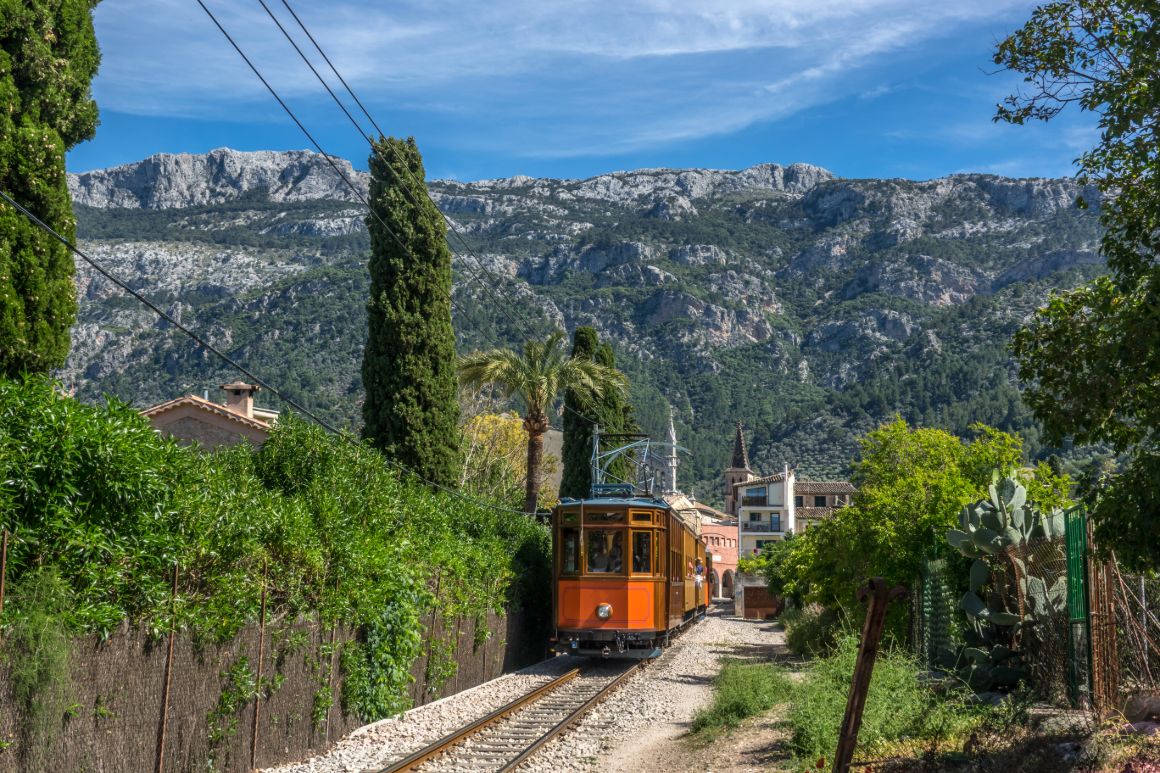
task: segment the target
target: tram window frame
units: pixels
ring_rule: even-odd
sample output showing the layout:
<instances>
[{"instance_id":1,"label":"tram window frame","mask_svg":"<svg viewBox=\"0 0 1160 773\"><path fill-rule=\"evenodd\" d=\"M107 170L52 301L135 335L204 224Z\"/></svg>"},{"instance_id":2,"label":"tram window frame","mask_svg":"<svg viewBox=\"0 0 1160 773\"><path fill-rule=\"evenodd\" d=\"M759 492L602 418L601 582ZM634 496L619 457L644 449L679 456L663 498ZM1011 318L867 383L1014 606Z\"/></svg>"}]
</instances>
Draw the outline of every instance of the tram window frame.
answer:
<instances>
[{"instance_id":1,"label":"tram window frame","mask_svg":"<svg viewBox=\"0 0 1160 773\"><path fill-rule=\"evenodd\" d=\"M629 518L632 525L637 526L651 525L655 519L653 511L631 510L629 513Z\"/></svg>"},{"instance_id":2,"label":"tram window frame","mask_svg":"<svg viewBox=\"0 0 1160 773\"><path fill-rule=\"evenodd\" d=\"M623 510L619 511L593 511L589 510L584 513L584 522L585 526L591 525L598 526L623 525L625 522L625 513Z\"/></svg>"},{"instance_id":3,"label":"tram window frame","mask_svg":"<svg viewBox=\"0 0 1160 773\"><path fill-rule=\"evenodd\" d=\"M632 549L631 553L630 574L637 576L655 576L660 572L659 565L659 552L658 547L660 540L660 532L653 529L633 529L631 533L630 541ZM649 565L646 569L638 571L635 567L635 560L637 553L637 537L645 537L650 541L647 551Z\"/></svg>"},{"instance_id":4,"label":"tram window frame","mask_svg":"<svg viewBox=\"0 0 1160 773\"><path fill-rule=\"evenodd\" d=\"M581 574L581 567L584 566L584 557L582 548L581 531L578 527L564 527L559 530L559 542L560 548L558 557L559 567L559 574L562 576L566 575L571 576ZM565 551L566 538L569 533L575 535L576 543L574 553L574 567L570 570L566 568L565 560L566 556Z\"/></svg>"},{"instance_id":5,"label":"tram window frame","mask_svg":"<svg viewBox=\"0 0 1160 773\"><path fill-rule=\"evenodd\" d=\"M614 528L602 529L586 528L584 532L585 536L583 550L583 566L585 575L604 577L622 577L628 574L627 569L631 563L625 560L625 553L623 545L625 541L624 536L629 531L622 528ZM609 556L616 545L615 538L620 537L620 569L615 571L610 568L605 570L593 570L590 565L591 552L590 548L593 538L599 535L612 535L614 540L608 550Z\"/></svg>"}]
</instances>

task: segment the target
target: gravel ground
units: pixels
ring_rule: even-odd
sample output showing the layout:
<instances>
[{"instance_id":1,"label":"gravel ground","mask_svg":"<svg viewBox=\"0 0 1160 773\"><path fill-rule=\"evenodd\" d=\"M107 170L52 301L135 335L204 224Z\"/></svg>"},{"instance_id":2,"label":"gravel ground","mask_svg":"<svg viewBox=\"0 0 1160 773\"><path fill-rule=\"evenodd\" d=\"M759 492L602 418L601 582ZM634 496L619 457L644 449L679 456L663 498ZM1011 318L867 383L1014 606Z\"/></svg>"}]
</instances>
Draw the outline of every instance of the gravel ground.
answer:
<instances>
[{"instance_id":1,"label":"gravel ground","mask_svg":"<svg viewBox=\"0 0 1160 773\"><path fill-rule=\"evenodd\" d=\"M489 713L553 678L585 663L585 659L568 656L554 658L409 711L403 714L359 728L340 741L328 752L301 762L265 769L267 773L360 773L364 771L381 769L387 761L414 752L464 725Z\"/></svg>"},{"instance_id":2,"label":"gravel ground","mask_svg":"<svg viewBox=\"0 0 1160 773\"><path fill-rule=\"evenodd\" d=\"M723 657L767 658L783 649L783 634L771 623L736 619L731 604L716 606L707 618L683 634L665 655L645 669L597 707L567 734L546 746L519 770L556 773L569 771L670 770L670 757L681 756L680 748L673 748L673 740L684 732L695 713L712 700L711 681L720 669L720 662Z\"/></svg>"},{"instance_id":3,"label":"gravel ground","mask_svg":"<svg viewBox=\"0 0 1160 773\"><path fill-rule=\"evenodd\" d=\"M663 657L652 663L591 712L574 728L542 749L522 770L561 773L568 771L617 770L621 761L640 769L641 740L646 737L656 743L664 743L682 732L696 711L711 700L711 681L718 671L722 657L768 657L782 646L782 636L771 624L737 619L730 606L717 606L707 618L684 633ZM554 677L584 663L584 659L563 655L392 718L358 729L338 743L331 751L303 762L267 769L269 773L359 773L380 768L389 760L414 751L469 722L488 713Z\"/></svg>"}]
</instances>

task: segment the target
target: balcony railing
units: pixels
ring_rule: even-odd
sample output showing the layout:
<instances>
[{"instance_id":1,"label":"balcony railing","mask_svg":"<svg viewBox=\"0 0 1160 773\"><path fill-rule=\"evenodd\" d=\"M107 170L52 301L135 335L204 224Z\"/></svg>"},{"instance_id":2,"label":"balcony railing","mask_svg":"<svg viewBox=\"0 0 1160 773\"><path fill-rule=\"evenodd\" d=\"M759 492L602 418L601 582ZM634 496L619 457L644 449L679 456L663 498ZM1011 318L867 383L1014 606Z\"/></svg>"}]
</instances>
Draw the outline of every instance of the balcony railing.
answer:
<instances>
[{"instance_id":1,"label":"balcony railing","mask_svg":"<svg viewBox=\"0 0 1160 773\"><path fill-rule=\"evenodd\" d=\"M768 502L768 496L743 496L741 502L742 506L746 507L757 506L767 506Z\"/></svg>"},{"instance_id":2,"label":"balcony railing","mask_svg":"<svg viewBox=\"0 0 1160 773\"><path fill-rule=\"evenodd\" d=\"M778 533L782 531L780 521L771 522L741 522L741 531L747 532Z\"/></svg>"}]
</instances>

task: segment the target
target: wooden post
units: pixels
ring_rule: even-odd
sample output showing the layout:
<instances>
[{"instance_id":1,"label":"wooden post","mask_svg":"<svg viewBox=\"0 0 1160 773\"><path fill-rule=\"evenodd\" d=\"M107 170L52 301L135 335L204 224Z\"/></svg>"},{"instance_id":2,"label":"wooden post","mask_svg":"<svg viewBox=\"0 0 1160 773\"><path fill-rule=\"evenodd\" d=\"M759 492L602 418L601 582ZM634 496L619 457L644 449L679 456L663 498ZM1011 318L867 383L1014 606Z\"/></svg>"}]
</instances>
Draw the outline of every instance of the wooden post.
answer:
<instances>
[{"instance_id":1,"label":"wooden post","mask_svg":"<svg viewBox=\"0 0 1160 773\"><path fill-rule=\"evenodd\" d=\"M335 681L336 666L335 662L336 654L336 639L339 622L337 616L331 628L328 682L328 687L330 695L330 704L327 709L326 724L326 739L328 747L331 737L331 718L334 707ZM340 584L339 580L336 576L335 583L335 597L337 600Z\"/></svg>"},{"instance_id":2,"label":"wooden post","mask_svg":"<svg viewBox=\"0 0 1160 773\"><path fill-rule=\"evenodd\" d=\"M6 571L8 540L8 530L6 528L2 530L2 536L0 536L0 619L2 619L4 607Z\"/></svg>"},{"instance_id":3,"label":"wooden post","mask_svg":"<svg viewBox=\"0 0 1160 773\"><path fill-rule=\"evenodd\" d=\"M841 728L832 773L848 773L856 745L866 698L885 620L885 614L889 603L905 595L907 590L901 585L888 590L884 578L876 577L869 580L866 586L859 589L858 594L859 602L869 602L845 714Z\"/></svg>"},{"instance_id":4,"label":"wooden post","mask_svg":"<svg viewBox=\"0 0 1160 773\"><path fill-rule=\"evenodd\" d=\"M257 670L255 680L255 702L253 714L253 722L251 743L250 770L256 770L256 758L260 712L261 693L264 653L264 638L266 622L267 590L268 562L264 561L260 613L259 644Z\"/></svg>"},{"instance_id":5,"label":"wooden post","mask_svg":"<svg viewBox=\"0 0 1160 773\"><path fill-rule=\"evenodd\" d=\"M431 659L434 636L435 626L437 618L441 584L441 574L437 574L435 591L430 623L429 623L426 655L424 669L424 678L422 692L420 699L420 705L428 702L429 698L429 679L431 667Z\"/></svg>"},{"instance_id":6,"label":"wooden post","mask_svg":"<svg viewBox=\"0 0 1160 773\"><path fill-rule=\"evenodd\" d=\"M163 773L165 748L167 729L167 715L171 689L171 683L174 649L176 614L176 600L178 585L178 567L175 561L173 569L173 575L171 597L171 612L162 700L162 704L155 769L157 773Z\"/></svg>"}]
</instances>

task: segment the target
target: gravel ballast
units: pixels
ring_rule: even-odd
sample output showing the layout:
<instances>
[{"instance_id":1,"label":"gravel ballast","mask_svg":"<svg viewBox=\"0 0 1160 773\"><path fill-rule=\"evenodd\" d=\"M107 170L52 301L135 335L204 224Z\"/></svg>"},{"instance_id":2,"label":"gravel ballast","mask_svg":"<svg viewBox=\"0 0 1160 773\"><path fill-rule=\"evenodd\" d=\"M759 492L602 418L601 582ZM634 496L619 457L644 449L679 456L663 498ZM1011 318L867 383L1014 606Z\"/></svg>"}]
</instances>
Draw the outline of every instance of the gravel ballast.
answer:
<instances>
[{"instance_id":1,"label":"gravel ballast","mask_svg":"<svg viewBox=\"0 0 1160 773\"><path fill-rule=\"evenodd\" d=\"M718 673L722 657L749 655L779 646L782 635L770 624L732 618L732 606L716 606L707 618L686 631L661 658L650 664L562 736L547 745L520 770L559 772L614 769L618 757L633 758L642 734L679 733L696 712L711 699L711 679ZM561 656L352 732L326 753L301 762L267 769L268 773L358 773L382 768L389 761L411 753L562 674L587 662L584 658ZM436 760L423 769L439 769Z\"/></svg>"}]
</instances>

